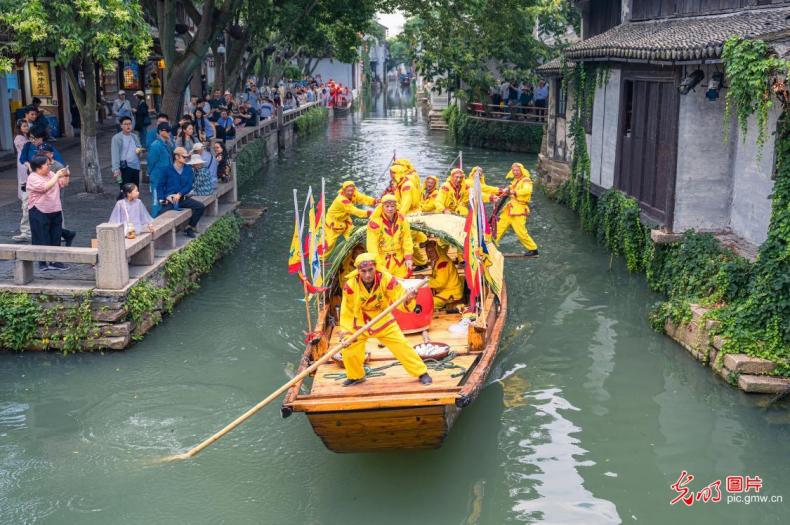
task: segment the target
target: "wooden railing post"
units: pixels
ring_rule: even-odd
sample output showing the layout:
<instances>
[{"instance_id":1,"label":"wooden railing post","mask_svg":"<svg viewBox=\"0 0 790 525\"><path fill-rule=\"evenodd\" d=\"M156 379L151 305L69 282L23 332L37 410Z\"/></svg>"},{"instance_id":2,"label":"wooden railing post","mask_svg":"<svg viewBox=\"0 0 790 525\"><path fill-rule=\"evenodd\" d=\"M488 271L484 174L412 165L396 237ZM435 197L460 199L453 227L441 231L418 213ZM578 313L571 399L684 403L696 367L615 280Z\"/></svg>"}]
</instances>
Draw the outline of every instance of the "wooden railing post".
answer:
<instances>
[{"instance_id":1,"label":"wooden railing post","mask_svg":"<svg viewBox=\"0 0 790 525\"><path fill-rule=\"evenodd\" d=\"M283 111L281 106L278 106L276 109L277 124L278 130L284 129L283 128Z\"/></svg>"},{"instance_id":2,"label":"wooden railing post","mask_svg":"<svg viewBox=\"0 0 790 525\"><path fill-rule=\"evenodd\" d=\"M129 269L126 257L124 228L123 224L104 223L97 226L98 250L98 260L96 266L96 288L116 290L121 289L129 282Z\"/></svg>"}]
</instances>

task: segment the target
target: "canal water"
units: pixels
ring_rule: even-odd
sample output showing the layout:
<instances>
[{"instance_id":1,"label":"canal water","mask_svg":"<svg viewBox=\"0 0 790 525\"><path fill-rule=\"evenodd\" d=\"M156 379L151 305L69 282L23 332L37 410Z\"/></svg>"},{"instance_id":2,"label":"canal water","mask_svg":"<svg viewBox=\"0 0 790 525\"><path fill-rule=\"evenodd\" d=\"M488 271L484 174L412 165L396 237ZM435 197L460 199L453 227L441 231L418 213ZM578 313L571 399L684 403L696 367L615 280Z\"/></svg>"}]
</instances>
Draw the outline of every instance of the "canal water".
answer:
<instances>
[{"instance_id":1,"label":"canal water","mask_svg":"<svg viewBox=\"0 0 790 525\"><path fill-rule=\"evenodd\" d=\"M204 278L200 290L179 304L172 316L128 352L102 355L0 354L0 523L95 524L406 524L603 523L790 523L790 414L782 407L763 408L759 401L727 386L666 337L651 331L646 320L649 308L658 298L647 289L642 276L629 274L618 259L609 271L609 255L582 231L574 215L538 193L529 226L543 254L538 260L507 260L509 315L498 358L480 398L462 413L443 448L433 451L338 455L326 450L301 414L282 421L274 404L193 460L164 464L154 462L161 456L183 451L224 425L291 377L302 351L304 308L297 280L285 270L292 228L292 188L318 190L321 175L333 195L340 181L351 177L367 192L379 193L387 181L383 173L393 149L412 160L422 175L439 173L457 154L441 134L430 134L407 94L394 92L369 99L365 111L332 121L324 132L305 140L261 172L259 179L242 190L244 203L269 207L264 221L242 232L242 245ZM782 496L786 503L726 503L725 477L747 475L762 478L761 495ZM511 161L535 165L533 156L466 149L465 164L485 166L489 183L500 184ZM722 502L669 503L678 493L670 488L684 470L695 477L688 486L693 492L721 479ZM505 252L519 249L513 236L504 241Z\"/></svg>"}]
</instances>

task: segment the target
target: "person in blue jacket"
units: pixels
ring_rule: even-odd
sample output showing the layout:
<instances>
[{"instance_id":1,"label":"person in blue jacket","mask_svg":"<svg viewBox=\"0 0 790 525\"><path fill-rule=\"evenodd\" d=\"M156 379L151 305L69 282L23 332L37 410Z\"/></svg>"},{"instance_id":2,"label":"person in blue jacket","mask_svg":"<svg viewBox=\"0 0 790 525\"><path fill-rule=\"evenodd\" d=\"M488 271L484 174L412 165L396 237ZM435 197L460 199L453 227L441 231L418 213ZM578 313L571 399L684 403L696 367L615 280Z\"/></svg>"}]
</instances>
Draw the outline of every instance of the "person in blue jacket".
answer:
<instances>
[{"instance_id":1,"label":"person in blue jacket","mask_svg":"<svg viewBox=\"0 0 790 525\"><path fill-rule=\"evenodd\" d=\"M170 138L170 124L167 122L163 122L157 125L158 136L152 142L149 147L147 158L147 167L149 175L152 198L152 206L151 213L153 217L157 216L161 209L160 200L161 196L158 192L158 187L161 180L162 174L172 163L174 146Z\"/></svg>"},{"instance_id":2,"label":"person in blue jacket","mask_svg":"<svg viewBox=\"0 0 790 525\"><path fill-rule=\"evenodd\" d=\"M173 154L173 163L164 170L158 185L157 193L164 212L173 209L188 208L192 210L192 215L184 234L188 237L195 237L198 223L204 212L205 206L200 202L190 197L194 182L194 178L191 166L186 163L190 157L189 153L182 147L175 147Z\"/></svg>"},{"instance_id":3,"label":"person in blue jacket","mask_svg":"<svg viewBox=\"0 0 790 525\"><path fill-rule=\"evenodd\" d=\"M26 166L29 174L31 171L29 161L38 154L39 150L43 144L48 144L52 149L54 159L65 166L65 162L59 151L50 143L46 141L47 133L45 129L39 129L41 128L31 130L31 138L29 142L25 143L20 153L19 159L19 163Z\"/></svg>"},{"instance_id":4,"label":"person in blue jacket","mask_svg":"<svg viewBox=\"0 0 790 525\"><path fill-rule=\"evenodd\" d=\"M144 139L143 145L146 150L149 150L154 141L158 138L159 134L158 128L161 123L169 123L169 118L167 114L163 113L159 113L156 120L152 126L146 131L145 137L141 137L141 139Z\"/></svg>"}]
</instances>

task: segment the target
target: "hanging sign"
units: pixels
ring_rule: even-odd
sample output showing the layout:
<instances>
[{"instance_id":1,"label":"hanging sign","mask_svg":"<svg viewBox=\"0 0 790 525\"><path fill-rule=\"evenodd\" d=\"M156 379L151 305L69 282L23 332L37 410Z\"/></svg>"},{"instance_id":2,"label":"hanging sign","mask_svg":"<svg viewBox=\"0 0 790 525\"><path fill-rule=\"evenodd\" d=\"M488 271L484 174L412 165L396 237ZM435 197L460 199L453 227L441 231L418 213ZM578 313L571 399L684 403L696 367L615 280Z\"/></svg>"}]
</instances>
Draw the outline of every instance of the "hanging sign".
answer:
<instances>
[{"instance_id":1,"label":"hanging sign","mask_svg":"<svg viewBox=\"0 0 790 525\"><path fill-rule=\"evenodd\" d=\"M31 62L28 63L31 85L30 84L31 95L34 97L52 97L49 62Z\"/></svg>"}]
</instances>

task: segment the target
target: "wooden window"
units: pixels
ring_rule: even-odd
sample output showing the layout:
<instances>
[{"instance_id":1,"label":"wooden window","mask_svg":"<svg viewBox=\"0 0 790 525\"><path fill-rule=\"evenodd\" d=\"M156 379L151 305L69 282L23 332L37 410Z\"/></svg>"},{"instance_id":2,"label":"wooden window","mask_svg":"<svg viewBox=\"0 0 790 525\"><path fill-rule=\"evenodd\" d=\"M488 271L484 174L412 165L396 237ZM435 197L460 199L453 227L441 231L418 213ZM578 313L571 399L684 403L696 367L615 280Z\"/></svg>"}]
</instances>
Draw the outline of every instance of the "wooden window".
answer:
<instances>
[{"instance_id":1,"label":"wooden window","mask_svg":"<svg viewBox=\"0 0 790 525\"><path fill-rule=\"evenodd\" d=\"M561 118L566 118L567 96L567 90L563 81L563 77L559 77L554 82L554 86L555 100L556 104L555 109L556 117Z\"/></svg>"},{"instance_id":2,"label":"wooden window","mask_svg":"<svg viewBox=\"0 0 790 525\"><path fill-rule=\"evenodd\" d=\"M624 114L623 135L629 138L632 134L633 122L633 80L626 80L624 83Z\"/></svg>"}]
</instances>

